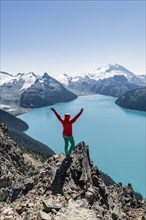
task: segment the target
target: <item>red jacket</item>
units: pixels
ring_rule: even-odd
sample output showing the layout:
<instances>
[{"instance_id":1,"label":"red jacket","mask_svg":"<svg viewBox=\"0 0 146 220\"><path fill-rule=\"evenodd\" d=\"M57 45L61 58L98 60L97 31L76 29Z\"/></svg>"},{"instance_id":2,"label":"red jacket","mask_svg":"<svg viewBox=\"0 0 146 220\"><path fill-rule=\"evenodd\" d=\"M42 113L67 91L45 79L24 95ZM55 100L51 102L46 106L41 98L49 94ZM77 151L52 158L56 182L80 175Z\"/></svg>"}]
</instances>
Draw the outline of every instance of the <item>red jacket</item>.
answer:
<instances>
[{"instance_id":1,"label":"red jacket","mask_svg":"<svg viewBox=\"0 0 146 220\"><path fill-rule=\"evenodd\" d=\"M82 111L79 112L74 118L70 120L62 119L60 115L55 111L57 110L54 110L54 112L60 122L62 123L63 127L63 136L72 136L72 125L78 118L82 113Z\"/></svg>"}]
</instances>

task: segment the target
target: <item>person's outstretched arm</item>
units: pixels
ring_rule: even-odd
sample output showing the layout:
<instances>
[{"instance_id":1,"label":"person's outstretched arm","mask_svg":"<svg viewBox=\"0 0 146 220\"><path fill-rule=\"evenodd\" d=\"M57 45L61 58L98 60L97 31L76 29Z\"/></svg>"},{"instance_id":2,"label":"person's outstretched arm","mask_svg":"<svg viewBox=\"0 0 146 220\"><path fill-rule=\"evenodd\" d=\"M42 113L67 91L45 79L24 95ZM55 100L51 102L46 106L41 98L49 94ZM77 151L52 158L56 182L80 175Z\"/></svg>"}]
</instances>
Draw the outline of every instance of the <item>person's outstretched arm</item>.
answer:
<instances>
[{"instance_id":1,"label":"person's outstretched arm","mask_svg":"<svg viewBox=\"0 0 146 220\"><path fill-rule=\"evenodd\" d=\"M78 114L71 120L71 123L73 123L79 118L82 113L84 109L82 108Z\"/></svg>"},{"instance_id":2,"label":"person's outstretched arm","mask_svg":"<svg viewBox=\"0 0 146 220\"><path fill-rule=\"evenodd\" d=\"M58 120L62 122L63 120L61 117L54 108L50 108L54 113L58 119Z\"/></svg>"}]
</instances>

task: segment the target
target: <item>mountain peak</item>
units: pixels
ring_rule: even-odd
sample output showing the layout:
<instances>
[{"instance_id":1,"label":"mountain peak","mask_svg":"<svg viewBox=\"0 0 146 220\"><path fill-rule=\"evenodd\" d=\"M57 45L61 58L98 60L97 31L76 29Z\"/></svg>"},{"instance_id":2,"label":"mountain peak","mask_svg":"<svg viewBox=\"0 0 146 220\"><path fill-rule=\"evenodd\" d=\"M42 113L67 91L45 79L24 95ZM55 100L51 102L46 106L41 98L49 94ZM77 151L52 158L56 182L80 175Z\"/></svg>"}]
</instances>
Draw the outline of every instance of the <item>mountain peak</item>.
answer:
<instances>
[{"instance_id":1,"label":"mountain peak","mask_svg":"<svg viewBox=\"0 0 146 220\"><path fill-rule=\"evenodd\" d=\"M108 64L105 66L103 66L97 69L98 72L108 73L107 72L109 73L113 71L120 71L126 73L131 73L131 72L121 65L117 64Z\"/></svg>"},{"instance_id":2,"label":"mountain peak","mask_svg":"<svg viewBox=\"0 0 146 220\"><path fill-rule=\"evenodd\" d=\"M42 79L47 78L52 78L47 74L49 73L45 72L42 77Z\"/></svg>"},{"instance_id":3,"label":"mountain peak","mask_svg":"<svg viewBox=\"0 0 146 220\"><path fill-rule=\"evenodd\" d=\"M128 80L128 81L132 83L136 83L138 84L142 83L141 80L136 77L136 75L121 65L117 64L108 64L106 65L101 67L88 74L89 76L90 77L91 77L96 80L100 80L113 77L117 75L121 75L125 76Z\"/></svg>"}]
</instances>

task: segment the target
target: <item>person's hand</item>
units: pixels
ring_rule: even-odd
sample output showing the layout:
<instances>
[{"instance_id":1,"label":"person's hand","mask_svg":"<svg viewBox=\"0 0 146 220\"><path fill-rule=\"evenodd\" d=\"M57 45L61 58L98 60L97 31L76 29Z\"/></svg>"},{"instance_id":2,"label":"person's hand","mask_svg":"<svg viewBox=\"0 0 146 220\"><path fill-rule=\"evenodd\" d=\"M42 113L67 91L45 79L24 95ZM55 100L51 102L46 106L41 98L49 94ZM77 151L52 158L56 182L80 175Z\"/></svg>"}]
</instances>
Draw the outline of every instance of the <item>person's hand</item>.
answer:
<instances>
[{"instance_id":1,"label":"person's hand","mask_svg":"<svg viewBox=\"0 0 146 220\"><path fill-rule=\"evenodd\" d=\"M55 111L55 109L54 108L50 108L50 110Z\"/></svg>"},{"instance_id":2,"label":"person's hand","mask_svg":"<svg viewBox=\"0 0 146 220\"><path fill-rule=\"evenodd\" d=\"M85 109L81 108L81 112L85 111L83 110Z\"/></svg>"}]
</instances>

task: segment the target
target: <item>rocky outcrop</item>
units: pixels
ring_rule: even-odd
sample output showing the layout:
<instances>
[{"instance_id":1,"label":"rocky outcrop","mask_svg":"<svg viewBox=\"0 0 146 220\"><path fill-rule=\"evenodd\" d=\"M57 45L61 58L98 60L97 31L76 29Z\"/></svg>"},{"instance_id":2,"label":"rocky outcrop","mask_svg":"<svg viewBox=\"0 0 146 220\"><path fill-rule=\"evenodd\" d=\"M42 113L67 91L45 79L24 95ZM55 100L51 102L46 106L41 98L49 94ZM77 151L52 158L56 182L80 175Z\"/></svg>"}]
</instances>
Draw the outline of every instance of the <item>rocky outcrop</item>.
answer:
<instances>
[{"instance_id":1,"label":"rocky outcrop","mask_svg":"<svg viewBox=\"0 0 146 220\"><path fill-rule=\"evenodd\" d=\"M20 101L20 104L22 107L26 107L35 108L50 105L54 104L58 102L63 102L70 101L78 97L74 94L66 89L63 85L53 78L51 77L46 73L45 73L42 78L41 80L36 80L36 82L25 91L22 93Z\"/></svg>"},{"instance_id":2,"label":"rocky outcrop","mask_svg":"<svg viewBox=\"0 0 146 220\"><path fill-rule=\"evenodd\" d=\"M146 111L146 86L145 88L137 89L130 91L121 96L117 99L115 103L120 106L124 108L133 109L135 110Z\"/></svg>"},{"instance_id":3,"label":"rocky outcrop","mask_svg":"<svg viewBox=\"0 0 146 220\"><path fill-rule=\"evenodd\" d=\"M83 142L82 142L76 146L70 158L66 158L64 154L55 155L51 157L43 164L39 167L36 167L24 160L23 155L20 153L16 144L10 140L5 140L6 136L0 131L2 143L1 147L0 156L1 169L0 176L0 191L1 195L0 212L1 220L7 219L20 220L32 219L37 220L60 220L62 219L67 220L71 219L90 220L110 220L114 219L119 220L140 220L144 219L144 205L142 201L137 199L130 183L127 187L123 187L121 183L107 186L105 184L100 177L100 172L98 167L94 166L90 159L88 146Z\"/></svg>"},{"instance_id":4,"label":"rocky outcrop","mask_svg":"<svg viewBox=\"0 0 146 220\"><path fill-rule=\"evenodd\" d=\"M29 161L24 159L23 154L21 149L7 134L7 128L4 124L0 124L0 201L11 202L23 194L25 194L31 189L32 189L34 183L32 179L32 177L36 172L35 166L34 168Z\"/></svg>"}]
</instances>

